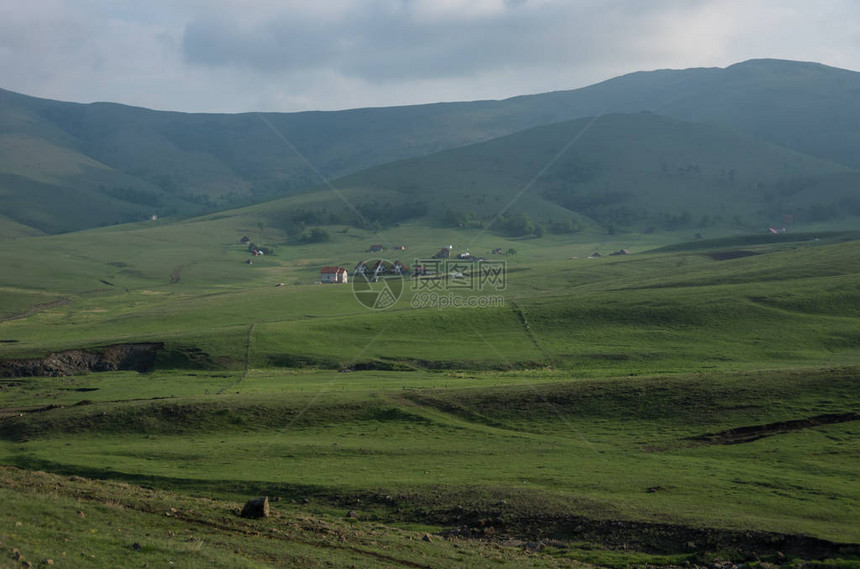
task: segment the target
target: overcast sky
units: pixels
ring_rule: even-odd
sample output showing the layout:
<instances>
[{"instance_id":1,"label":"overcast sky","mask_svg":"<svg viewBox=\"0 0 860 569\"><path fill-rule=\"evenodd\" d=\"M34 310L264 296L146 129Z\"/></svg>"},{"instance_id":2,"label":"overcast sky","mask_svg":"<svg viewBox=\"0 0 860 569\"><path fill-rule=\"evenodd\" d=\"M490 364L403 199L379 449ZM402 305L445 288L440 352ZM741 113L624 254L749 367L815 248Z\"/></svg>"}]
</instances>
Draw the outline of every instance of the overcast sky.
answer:
<instances>
[{"instance_id":1,"label":"overcast sky","mask_svg":"<svg viewBox=\"0 0 860 569\"><path fill-rule=\"evenodd\" d=\"M40 97L80 102L111 101L166 110L217 112L323 110L461 100L491 99L581 87L628 72L665 68L714 67L762 57L813 61L860 71L860 2L853 0L497 0L0 0L0 87Z\"/></svg>"}]
</instances>

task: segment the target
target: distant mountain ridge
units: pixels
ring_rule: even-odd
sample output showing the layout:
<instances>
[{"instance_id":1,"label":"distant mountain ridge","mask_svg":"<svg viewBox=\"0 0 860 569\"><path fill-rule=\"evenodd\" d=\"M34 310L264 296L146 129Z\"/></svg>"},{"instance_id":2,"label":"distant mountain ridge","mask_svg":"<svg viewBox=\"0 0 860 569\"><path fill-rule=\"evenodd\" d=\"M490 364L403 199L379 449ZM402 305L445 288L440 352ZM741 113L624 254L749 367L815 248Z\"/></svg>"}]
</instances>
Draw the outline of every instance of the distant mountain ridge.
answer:
<instances>
[{"instance_id":1,"label":"distant mountain ridge","mask_svg":"<svg viewBox=\"0 0 860 569\"><path fill-rule=\"evenodd\" d=\"M774 60L753 60L728 67L637 72L577 90L524 96L504 100L300 113L191 114L150 110L109 103L80 104L38 99L0 89L0 219L8 219L6 234L52 233L139 219L152 215L190 215L210 209L263 201L320 183L317 172L331 179L383 164L496 138L537 126L608 113L648 111L688 121L715 123L799 152L854 168L860 165L860 73L809 63Z\"/></svg>"}]
</instances>

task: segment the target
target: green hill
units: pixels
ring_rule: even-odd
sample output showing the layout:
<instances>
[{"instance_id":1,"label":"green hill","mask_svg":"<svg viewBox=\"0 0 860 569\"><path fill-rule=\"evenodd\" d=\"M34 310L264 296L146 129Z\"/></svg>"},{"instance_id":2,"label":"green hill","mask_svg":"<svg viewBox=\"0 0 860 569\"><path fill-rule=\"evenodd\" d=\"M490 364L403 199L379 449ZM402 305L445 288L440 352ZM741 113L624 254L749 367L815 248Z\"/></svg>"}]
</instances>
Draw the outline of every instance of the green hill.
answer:
<instances>
[{"instance_id":1,"label":"green hill","mask_svg":"<svg viewBox=\"0 0 860 569\"><path fill-rule=\"evenodd\" d=\"M41 231L50 233L141 219L153 215L185 215L267 200L319 183L318 173L331 179L378 165L487 140L540 125L607 113L650 111L687 120L722 124L757 138L851 167L860 166L860 133L851 127L860 112L855 94L860 86L860 74L816 64L759 59L722 69L697 69L635 73L581 89L491 101L325 112L220 115L162 112L105 103L83 105L38 99L0 89L0 189L3 193L3 234L18 235ZM39 213L35 215L29 194L38 195Z\"/></svg>"},{"instance_id":2,"label":"green hill","mask_svg":"<svg viewBox=\"0 0 860 569\"><path fill-rule=\"evenodd\" d=\"M354 195L367 191L368 198L358 198L357 206L376 199L387 199L395 212L399 203L425 203L429 214L439 225L486 227L512 235L528 234L517 215L528 214L536 224L544 224L550 231L571 232L590 225L593 229L686 230L692 233L730 227L764 231L771 225L783 225L787 215L794 225L841 219L844 223L860 214L856 182L858 173L846 167L810 157L747 136L731 130L702 123L690 123L648 113L607 115L538 127L483 143L374 168L336 180L335 186ZM349 218L346 208L333 199L327 206ZM389 225L397 219L382 217L379 222Z\"/></svg>"}]
</instances>

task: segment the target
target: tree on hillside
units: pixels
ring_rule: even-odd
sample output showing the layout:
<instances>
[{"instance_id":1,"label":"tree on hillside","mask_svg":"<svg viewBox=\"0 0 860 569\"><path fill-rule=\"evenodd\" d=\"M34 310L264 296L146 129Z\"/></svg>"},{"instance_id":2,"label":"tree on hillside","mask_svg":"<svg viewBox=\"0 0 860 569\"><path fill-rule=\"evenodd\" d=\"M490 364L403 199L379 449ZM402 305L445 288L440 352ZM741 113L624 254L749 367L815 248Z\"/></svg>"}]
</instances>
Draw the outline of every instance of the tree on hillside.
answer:
<instances>
[{"instance_id":1,"label":"tree on hillside","mask_svg":"<svg viewBox=\"0 0 860 569\"><path fill-rule=\"evenodd\" d=\"M309 233L302 236L302 241L306 243L317 243L326 242L330 240L330 235L326 230L317 227L312 229Z\"/></svg>"}]
</instances>

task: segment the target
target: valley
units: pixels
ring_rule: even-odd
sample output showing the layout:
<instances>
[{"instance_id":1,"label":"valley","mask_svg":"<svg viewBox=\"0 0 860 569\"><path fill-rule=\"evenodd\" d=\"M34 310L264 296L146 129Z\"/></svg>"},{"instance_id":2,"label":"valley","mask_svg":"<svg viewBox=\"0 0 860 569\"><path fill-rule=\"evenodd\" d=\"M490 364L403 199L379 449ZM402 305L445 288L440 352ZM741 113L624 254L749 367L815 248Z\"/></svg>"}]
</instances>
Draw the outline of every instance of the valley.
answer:
<instances>
[{"instance_id":1,"label":"valley","mask_svg":"<svg viewBox=\"0 0 860 569\"><path fill-rule=\"evenodd\" d=\"M580 90L494 101L302 114L186 115L106 104L76 105L0 92L0 359L0 563L5 565L249 567L587 567L828 568L860 565L860 414L860 215L851 131L827 136L824 127L855 108L846 98L858 74L811 64L761 60L724 68L633 74ZM829 117L803 141L779 112L762 110L762 93L777 91L784 101L806 101L809 117ZM269 515L255 520L239 515L248 499L268 497ZM811 96L830 84L829 97Z\"/></svg>"}]
</instances>

